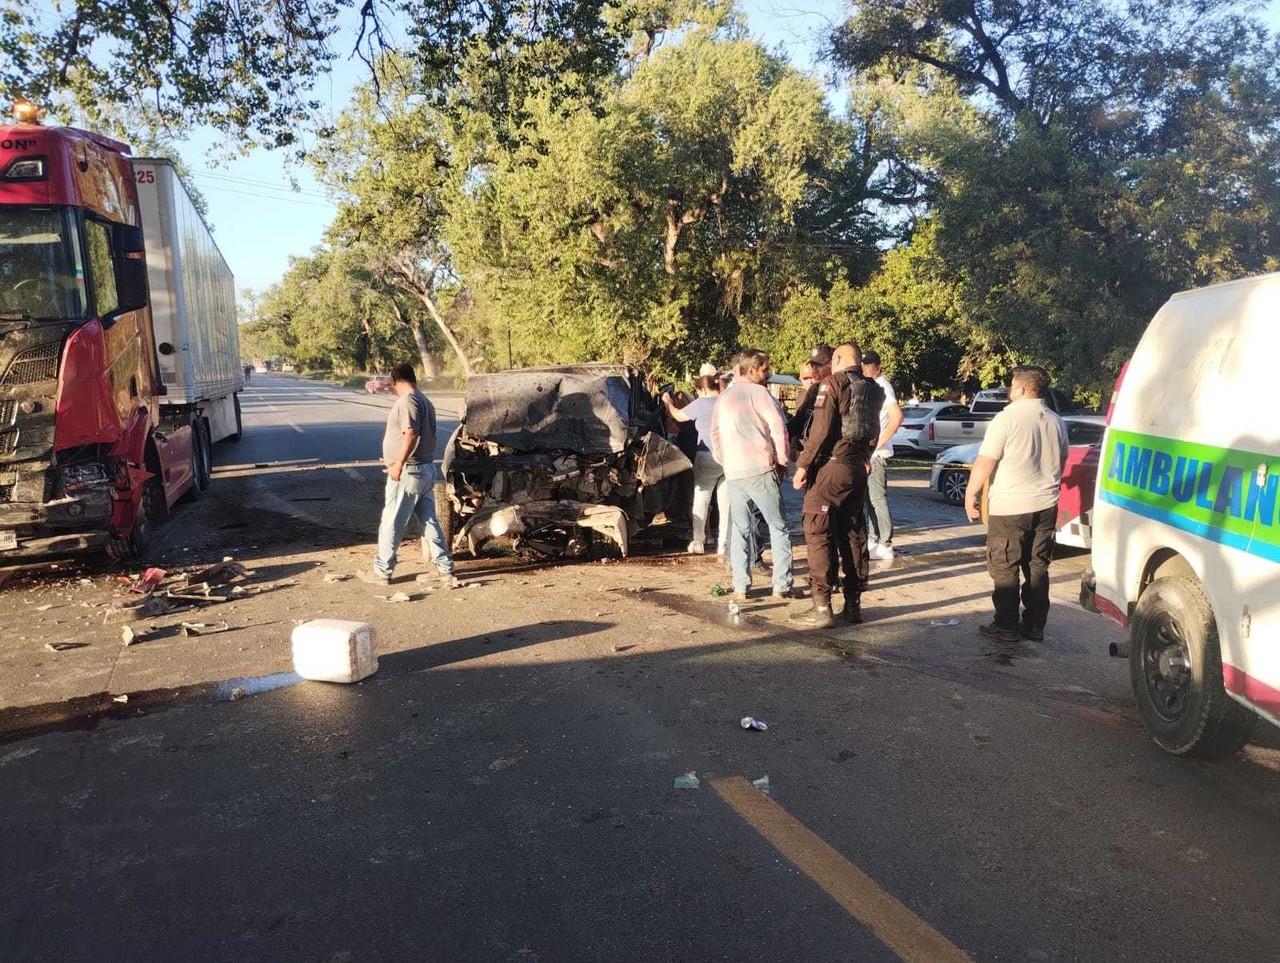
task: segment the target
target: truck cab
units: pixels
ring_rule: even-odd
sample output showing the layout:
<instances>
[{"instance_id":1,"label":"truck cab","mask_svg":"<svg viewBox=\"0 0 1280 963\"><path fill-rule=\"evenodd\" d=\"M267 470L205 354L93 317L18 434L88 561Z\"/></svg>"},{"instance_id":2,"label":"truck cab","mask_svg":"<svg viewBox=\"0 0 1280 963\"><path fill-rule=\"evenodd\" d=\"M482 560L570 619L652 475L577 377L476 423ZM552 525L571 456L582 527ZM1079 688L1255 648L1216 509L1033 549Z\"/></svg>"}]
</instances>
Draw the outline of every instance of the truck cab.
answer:
<instances>
[{"instance_id":1,"label":"truck cab","mask_svg":"<svg viewBox=\"0 0 1280 963\"><path fill-rule=\"evenodd\" d=\"M80 129L40 126L35 109L20 102L12 125L0 127L0 564L98 548L127 556L142 547L151 526L192 483L191 437L180 425L162 425L156 346L148 309L148 285L143 233L128 146Z\"/></svg>"}]
</instances>

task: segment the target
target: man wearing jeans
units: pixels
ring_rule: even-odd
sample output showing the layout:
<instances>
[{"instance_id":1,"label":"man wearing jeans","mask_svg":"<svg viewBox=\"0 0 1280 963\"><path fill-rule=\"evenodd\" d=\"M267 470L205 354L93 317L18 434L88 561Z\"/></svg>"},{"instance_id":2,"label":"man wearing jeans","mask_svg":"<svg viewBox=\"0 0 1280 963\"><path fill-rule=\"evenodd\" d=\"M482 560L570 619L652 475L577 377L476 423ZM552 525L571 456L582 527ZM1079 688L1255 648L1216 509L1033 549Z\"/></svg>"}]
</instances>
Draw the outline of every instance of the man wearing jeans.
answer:
<instances>
[{"instance_id":1,"label":"man wearing jeans","mask_svg":"<svg viewBox=\"0 0 1280 963\"><path fill-rule=\"evenodd\" d=\"M436 416L433 404L417 389L415 373L410 365L402 363L393 367L390 375L396 400L389 415L383 441L382 455L387 475L384 506L379 530L378 549L371 569L358 573L361 580L374 584L388 585L397 561L397 550L411 518L418 517L423 530L423 555L435 566L438 578L450 585L456 584L451 559L435 512L433 455L436 443Z\"/></svg>"},{"instance_id":2,"label":"man wearing jeans","mask_svg":"<svg viewBox=\"0 0 1280 963\"><path fill-rule=\"evenodd\" d=\"M739 375L716 403L711 425L712 451L715 460L723 467L731 514L730 561L734 591L739 601L745 600L751 585L750 532L752 505L764 518L769 528L773 575L773 596L783 598L792 597L793 572L790 536L783 513L780 484L788 463L788 439L781 411L765 385L770 375L769 358L762 352L747 349L739 357Z\"/></svg>"},{"instance_id":3,"label":"man wearing jeans","mask_svg":"<svg viewBox=\"0 0 1280 963\"><path fill-rule=\"evenodd\" d=\"M990 479L987 545L988 566L993 582L994 622L980 626L980 633L1001 641L1042 640L1049 607L1049 564L1053 554L1060 483L1068 451L1066 429L1059 416L1043 404L1048 385L1048 374L1039 367L1021 366L1014 369L1009 405L991 420L971 472L964 502L969 519L977 522L980 516L978 501L983 488ZM1019 577L1021 573L1023 615L1019 619Z\"/></svg>"}]
</instances>

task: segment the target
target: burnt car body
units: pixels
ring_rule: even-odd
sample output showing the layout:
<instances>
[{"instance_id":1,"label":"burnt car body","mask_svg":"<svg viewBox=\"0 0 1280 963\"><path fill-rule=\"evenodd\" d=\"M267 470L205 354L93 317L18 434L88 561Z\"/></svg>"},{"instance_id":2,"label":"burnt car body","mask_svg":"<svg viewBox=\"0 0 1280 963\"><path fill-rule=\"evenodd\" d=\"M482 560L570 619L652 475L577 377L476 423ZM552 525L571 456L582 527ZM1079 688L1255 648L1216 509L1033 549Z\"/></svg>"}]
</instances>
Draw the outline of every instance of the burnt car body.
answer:
<instances>
[{"instance_id":1,"label":"burnt car body","mask_svg":"<svg viewBox=\"0 0 1280 963\"><path fill-rule=\"evenodd\" d=\"M468 381L463 419L445 446L435 504L450 549L478 554L487 547L508 548L543 556L587 555L602 539L626 556L632 538L666 506L674 487L669 480L692 467L688 459L664 437L659 409L638 369L624 365L592 364L540 369L524 369L472 376Z\"/></svg>"}]
</instances>

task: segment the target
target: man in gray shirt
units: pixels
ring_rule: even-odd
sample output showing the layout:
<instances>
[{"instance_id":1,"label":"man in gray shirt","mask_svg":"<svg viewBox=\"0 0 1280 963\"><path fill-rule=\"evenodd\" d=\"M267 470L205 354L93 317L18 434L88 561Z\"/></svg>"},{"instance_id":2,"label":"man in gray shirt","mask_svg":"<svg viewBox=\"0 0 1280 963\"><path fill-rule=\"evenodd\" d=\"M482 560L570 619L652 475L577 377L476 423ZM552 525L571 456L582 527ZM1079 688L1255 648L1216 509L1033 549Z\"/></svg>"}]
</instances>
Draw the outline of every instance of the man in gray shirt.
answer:
<instances>
[{"instance_id":1,"label":"man in gray shirt","mask_svg":"<svg viewBox=\"0 0 1280 963\"><path fill-rule=\"evenodd\" d=\"M379 530L378 549L371 569L358 573L361 580L375 584L388 584L396 564L398 548L411 518L417 516L423 528L423 557L435 566L438 578L452 585L456 583L453 573L453 563L435 512L433 455L436 443L436 414L433 405L417 387L415 373L410 365L402 363L392 368L391 377L396 400L388 418L382 446L382 456L387 476L384 506Z\"/></svg>"},{"instance_id":2,"label":"man in gray shirt","mask_svg":"<svg viewBox=\"0 0 1280 963\"><path fill-rule=\"evenodd\" d=\"M1049 607L1049 564L1053 555L1061 477L1067 454L1067 432L1060 417L1043 403L1048 387L1048 374L1040 367L1021 366L1014 369L1009 405L991 421L970 474L965 501L967 516L975 522L981 516L977 499L990 478L987 545L988 566L993 582L994 622L979 627L982 634L1003 641L1042 640ZM1019 573L1023 583L1021 591L1023 614L1019 621Z\"/></svg>"}]
</instances>

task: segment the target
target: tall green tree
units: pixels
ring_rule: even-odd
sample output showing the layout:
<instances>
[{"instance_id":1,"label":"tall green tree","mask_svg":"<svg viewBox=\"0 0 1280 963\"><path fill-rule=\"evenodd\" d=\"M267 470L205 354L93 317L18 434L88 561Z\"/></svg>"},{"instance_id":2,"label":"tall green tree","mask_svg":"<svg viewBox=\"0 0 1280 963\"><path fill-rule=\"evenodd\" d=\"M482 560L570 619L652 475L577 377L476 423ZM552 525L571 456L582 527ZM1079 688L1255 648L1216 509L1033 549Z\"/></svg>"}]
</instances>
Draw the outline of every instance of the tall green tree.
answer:
<instances>
[{"instance_id":1,"label":"tall green tree","mask_svg":"<svg viewBox=\"0 0 1280 963\"><path fill-rule=\"evenodd\" d=\"M1174 290L1272 268L1280 254L1276 181L1278 80L1274 41L1249 16L1248 3L1176 0L1161 4L1091 0L1069 4L967 0L873 0L860 3L832 42L835 58L855 72L860 93L879 105L894 156L890 166L915 183L938 228L937 251L950 276L962 282L975 343L994 356L1039 362L1095 398L1101 396L1157 306Z\"/></svg>"},{"instance_id":2,"label":"tall green tree","mask_svg":"<svg viewBox=\"0 0 1280 963\"><path fill-rule=\"evenodd\" d=\"M338 123L333 136L312 158L319 176L341 201L338 216L329 233L333 245L360 249L368 269L379 281L414 300L452 351L464 376L473 373L472 359L446 314L443 298L457 283L450 249L442 236L452 198L462 189L466 166L455 161L446 122L430 98L420 93L407 67L396 86L376 92L369 85L361 88ZM425 368L434 365L433 339L417 311L405 316Z\"/></svg>"},{"instance_id":3,"label":"tall green tree","mask_svg":"<svg viewBox=\"0 0 1280 963\"><path fill-rule=\"evenodd\" d=\"M250 142L282 147L299 145L304 135L322 125L316 86L338 56L356 54L367 63L375 87L394 79L383 70L392 64L390 37L397 36L423 82L422 92L445 104L459 103L452 93L467 76L467 104L502 116L517 108L529 83L556 83L560 77L588 78L611 71L620 43L619 35L605 28L606 0L274 0L268 3L242 3L231 0L184 0L180 4L135 0L82 0L64 5L20 0L0 0L0 98L24 95L56 108L76 108L88 114L125 110L171 132L207 124L225 132L235 146Z\"/></svg>"},{"instance_id":4,"label":"tall green tree","mask_svg":"<svg viewBox=\"0 0 1280 963\"><path fill-rule=\"evenodd\" d=\"M776 313L797 277L821 279L831 256L875 258L869 231L855 216L832 217L827 203L848 160L850 131L828 111L819 86L748 38L732 10L703 8L696 18L680 5L681 31L670 43L659 43L662 10L636 31L632 56L596 109L568 109L549 92L530 99L518 147L485 152L466 191L459 193L448 222L448 237L463 276L500 309L517 359L528 362L606 358L643 362L674 372L730 350L746 317Z\"/></svg>"}]
</instances>

